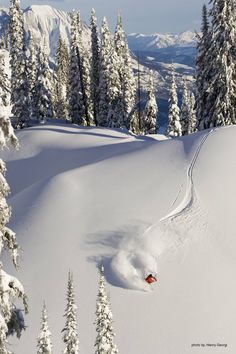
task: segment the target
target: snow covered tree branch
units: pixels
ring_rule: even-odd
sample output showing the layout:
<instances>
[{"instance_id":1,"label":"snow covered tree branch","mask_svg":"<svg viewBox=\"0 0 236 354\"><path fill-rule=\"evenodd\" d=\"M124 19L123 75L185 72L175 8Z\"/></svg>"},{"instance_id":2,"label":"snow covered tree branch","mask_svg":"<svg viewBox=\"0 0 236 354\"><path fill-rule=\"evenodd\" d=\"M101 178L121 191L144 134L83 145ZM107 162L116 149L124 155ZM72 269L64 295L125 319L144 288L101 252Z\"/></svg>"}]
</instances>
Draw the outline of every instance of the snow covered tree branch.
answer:
<instances>
[{"instance_id":1,"label":"snow covered tree branch","mask_svg":"<svg viewBox=\"0 0 236 354\"><path fill-rule=\"evenodd\" d=\"M7 336L11 334L15 334L19 337L24 326L24 320L22 319L21 312L16 309L14 305L14 299L21 299L24 305L25 312L28 312L27 299L22 285L18 279L8 274L4 271L2 262L0 262L0 339L0 353L7 354L9 353L7 346ZM6 198L10 192L9 186L5 178L6 167L4 162L0 158L0 256L4 248L5 249L9 250L16 268L18 265L19 247L16 240L16 235L11 229L6 226L9 223L11 215L11 210L7 203ZM14 147L18 148L19 144L12 127L9 118L5 116L0 116L0 147L2 148L6 146L9 141Z\"/></svg>"}]
</instances>

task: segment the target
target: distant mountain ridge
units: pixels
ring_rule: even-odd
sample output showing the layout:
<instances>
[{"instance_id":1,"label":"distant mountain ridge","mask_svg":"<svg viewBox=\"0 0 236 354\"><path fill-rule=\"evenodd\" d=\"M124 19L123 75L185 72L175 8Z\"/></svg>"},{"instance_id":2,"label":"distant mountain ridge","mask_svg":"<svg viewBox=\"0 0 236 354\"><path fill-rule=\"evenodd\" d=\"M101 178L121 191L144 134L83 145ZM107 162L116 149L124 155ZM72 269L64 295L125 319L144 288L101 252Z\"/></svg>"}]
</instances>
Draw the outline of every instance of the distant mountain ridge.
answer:
<instances>
[{"instance_id":1,"label":"distant mountain ridge","mask_svg":"<svg viewBox=\"0 0 236 354\"><path fill-rule=\"evenodd\" d=\"M139 50L146 51L153 51L164 48L177 47L181 48L184 47L196 47L196 36L195 32L190 31L186 31L179 34L171 34L167 33L161 34L159 33L148 35L134 33L127 36L130 49L135 51Z\"/></svg>"}]
</instances>

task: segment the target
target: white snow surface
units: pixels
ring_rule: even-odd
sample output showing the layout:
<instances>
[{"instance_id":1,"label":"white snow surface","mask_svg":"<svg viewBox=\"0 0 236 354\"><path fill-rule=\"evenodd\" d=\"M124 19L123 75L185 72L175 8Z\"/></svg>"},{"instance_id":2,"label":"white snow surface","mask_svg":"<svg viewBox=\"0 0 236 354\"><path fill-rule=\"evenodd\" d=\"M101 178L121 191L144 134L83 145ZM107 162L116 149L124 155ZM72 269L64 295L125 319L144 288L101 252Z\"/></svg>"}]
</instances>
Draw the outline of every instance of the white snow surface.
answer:
<instances>
[{"instance_id":1,"label":"white snow surface","mask_svg":"<svg viewBox=\"0 0 236 354\"><path fill-rule=\"evenodd\" d=\"M81 353L93 353L96 334L94 325L98 278L97 266L104 263L114 318L115 339L120 353L139 354L185 354L206 352L211 354L236 353L235 323L236 303L236 249L235 226L236 166L235 162L236 126L205 131L185 137L170 139L160 136L137 137L121 131L98 128L84 128L52 121L45 125L32 127L18 132L21 148L18 152L10 150L3 154L8 166L7 179L13 191L8 201L14 210L10 227L17 232L19 242L23 249L21 269L18 275L28 293L30 312L26 320L28 327L19 342L10 337L11 349L16 354L30 354L36 350L36 339L39 332L41 311L43 300L47 303L49 325L52 331L52 340L55 353L60 353L63 348L60 331L65 326L63 316L66 303L66 287L69 268L74 274L74 279L79 318L78 324ZM149 286L143 279L151 272L157 277L157 282ZM204 347L192 347L193 344L214 345ZM14 274L9 263L8 271Z\"/></svg>"}]
</instances>

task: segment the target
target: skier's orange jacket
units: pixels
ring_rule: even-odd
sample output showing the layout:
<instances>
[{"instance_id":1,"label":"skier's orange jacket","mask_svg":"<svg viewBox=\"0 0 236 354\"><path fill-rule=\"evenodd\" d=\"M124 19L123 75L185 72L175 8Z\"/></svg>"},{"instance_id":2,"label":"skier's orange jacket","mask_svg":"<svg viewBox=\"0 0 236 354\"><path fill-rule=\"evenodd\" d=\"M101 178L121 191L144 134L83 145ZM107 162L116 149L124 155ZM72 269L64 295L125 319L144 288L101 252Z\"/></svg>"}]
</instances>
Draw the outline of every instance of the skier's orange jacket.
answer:
<instances>
[{"instance_id":1,"label":"skier's orange jacket","mask_svg":"<svg viewBox=\"0 0 236 354\"><path fill-rule=\"evenodd\" d=\"M146 277L145 281L150 284L157 281L157 279L151 274L150 274Z\"/></svg>"}]
</instances>

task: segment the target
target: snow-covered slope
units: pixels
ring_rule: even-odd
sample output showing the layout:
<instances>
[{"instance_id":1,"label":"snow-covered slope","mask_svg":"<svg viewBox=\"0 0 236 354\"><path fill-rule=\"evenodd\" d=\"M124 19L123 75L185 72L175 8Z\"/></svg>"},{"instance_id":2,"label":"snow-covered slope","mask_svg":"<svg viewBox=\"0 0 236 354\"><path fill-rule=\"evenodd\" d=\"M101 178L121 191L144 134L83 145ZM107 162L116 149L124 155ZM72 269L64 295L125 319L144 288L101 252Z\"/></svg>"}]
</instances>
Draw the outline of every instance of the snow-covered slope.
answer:
<instances>
[{"instance_id":1,"label":"snow-covered slope","mask_svg":"<svg viewBox=\"0 0 236 354\"><path fill-rule=\"evenodd\" d=\"M33 5L24 10L26 29L29 35L31 34L35 41L40 45L44 45L52 58L56 57L55 56L58 45L59 35L65 40L68 45L70 40L70 26L71 18L69 13L62 11L56 9L50 6L46 5ZM84 30L84 42L88 43L90 39L90 31L87 25L83 22Z\"/></svg>"},{"instance_id":2,"label":"snow-covered slope","mask_svg":"<svg viewBox=\"0 0 236 354\"><path fill-rule=\"evenodd\" d=\"M149 35L139 34L136 33L130 34L128 36L129 47L133 50L138 51L136 50L149 51L154 51L158 49L172 47L196 47L196 34L190 31L186 31L179 34L172 34L166 33L162 34L158 33Z\"/></svg>"},{"instance_id":3,"label":"snow-covered slope","mask_svg":"<svg viewBox=\"0 0 236 354\"><path fill-rule=\"evenodd\" d=\"M27 8L24 12L25 22L25 26L26 30L30 36L39 45L45 46L51 57L54 57L58 46L59 34L64 38L69 46L70 15L65 12L57 10L51 6L43 5L34 5Z\"/></svg>"},{"instance_id":4,"label":"snow-covered slope","mask_svg":"<svg viewBox=\"0 0 236 354\"><path fill-rule=\"evenodd\" d=\"M33 38L33 39L38 45L43 46L53 59L54 58L57 50L59 36L61 35L69 46L70 34L70 23L71 21L70 14L66 12L58 10L48 5L33 5L28 7L24 10L25 28L27 33L27 37ZM0 34L3 33L9 20L6 9L0 9ZM88 26L83 22L84 30L84 42L89 44L90 36L90 32ZM3 27L1 31L1 26Z\"/></svg>"},{"instance_id":5,"label":"snow-covered slope","mask_svg":"<svg viewBox=\"0 0 236 354\"><path fill-rule=\"evenodd\" d=\"M163 141L163 137L135 137L120 131L97 128L79 128L75 126L53 123L17 132L22 146L19 152L8 151L4 155L8 163L8 180L13 188L9 201L13 208L12 228L17 231L19 241L24 250L22 266L19 277L25 285L30 300L30 313L27 319L27 331L19 342L10 339L15 354L30 354L35 351L36 337L39 331L40 315L43 299L47 303L50 327L53 333L54 353L62 353L61 330L64 323L65 294L68 269L74 271L79 311L79 326L81 353L94 353L95 329L93 323L98 282L97 265L103 263L110 293L115 323L116 339L120 353L139 354L180 354L200 353L204 350L211 354L236 353L235 323L236 303L236 257L235 225L236 167L235 160L236 138L236 126L206 131L183 138ZM157 275L158 282L151 287L145 283L144 277L151 272ZM212 345L205 348L192 347L193 344ZM227 349L218 345L228 344Z\"/></svg>"}]
</instances>

